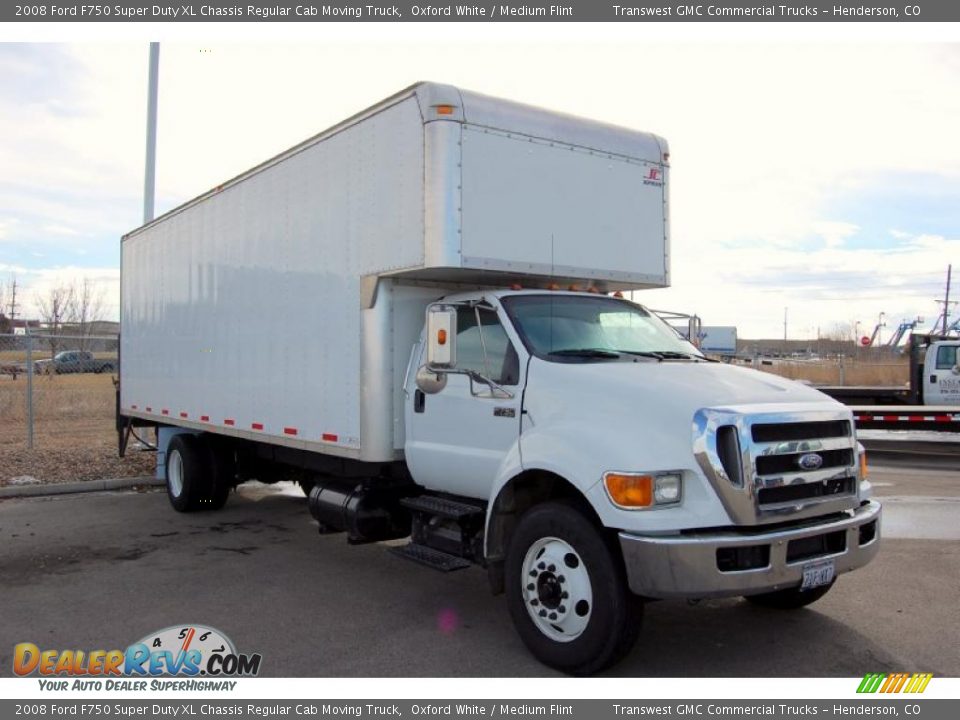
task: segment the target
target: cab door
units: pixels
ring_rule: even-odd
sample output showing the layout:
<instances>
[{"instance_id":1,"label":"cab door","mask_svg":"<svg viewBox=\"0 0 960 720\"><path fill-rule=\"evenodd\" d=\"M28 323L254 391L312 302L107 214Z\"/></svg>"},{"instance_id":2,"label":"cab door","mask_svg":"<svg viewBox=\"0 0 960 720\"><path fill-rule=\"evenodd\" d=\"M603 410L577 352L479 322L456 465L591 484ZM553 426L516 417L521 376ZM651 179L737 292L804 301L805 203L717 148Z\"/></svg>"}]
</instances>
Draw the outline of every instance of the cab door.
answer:
<instances>
[{"instance_id":1,"label":"cab door","mask_svg":"<svg viewBox=\"0 0 960 720\"><path fill-rule=\"evenodd\" d=\"M960 406L960 368L958 364L960 360L960 341L956 342L937 342L928 349L925 363L923 400L925 405Z\"/></svg>"},{"instance_id":2,"label":"cab door","mask_svg":"<svg viewBox=\"0 0 960 720\"><path fill-rule=\"evenodd\" d=\"M523 379L519 355L494 309L461 305L457 307L456 369L473 371L496 382L513 396L508 398L462 373L450 372L446 377L446 385L439 392L426 394L416 386L415 371L426 362L424 342L421 346L408 381L405 414L406 435L405 448L406 461L416 482L429 489L480 499L487 499L502 462L519 441Z\"/></svg>"}]
</instances>

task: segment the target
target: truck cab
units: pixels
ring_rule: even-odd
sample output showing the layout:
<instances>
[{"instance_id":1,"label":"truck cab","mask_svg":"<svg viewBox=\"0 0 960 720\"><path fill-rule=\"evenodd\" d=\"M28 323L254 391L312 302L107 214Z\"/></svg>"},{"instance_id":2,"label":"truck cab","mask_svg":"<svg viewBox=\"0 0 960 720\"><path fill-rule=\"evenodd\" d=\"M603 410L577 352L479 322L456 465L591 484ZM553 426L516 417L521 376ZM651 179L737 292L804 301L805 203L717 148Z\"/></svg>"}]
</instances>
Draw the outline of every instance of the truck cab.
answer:
<instances>
[{"instance_id":1,"label":"truck cab","mask_svg":"<svg viewBox=\"0 0 960 720\"><path fill-rule=\"evenodd\" d=\"M912 380L919 404L937 406L960 406L960 337L953 337L911 334L911 352Z\"/></svg>"},{"instance_id":2,"label":"truck cab","mask_svg":"<svg viewBox=\"0 0 960 720\"><path fill-rule=\"evenodd\" d=\"M790 381L711 361L648 310L625 299L594 293L539 290L511 290L451 295L429 306L423 335L411 354L405 390L406 462L414 479L428 491L478 501L485 507L482 560L489 568L496 589L505 589L518 630L537 655L548 662L562 652L566 669L591 667L597 658L570 660L596 615L600 626L617 621L614 608L632 603L597 584L622 572L623 589L643 599L742 596L776 607L801 607L819 598L831 587L837 575L869 563L878 548L880 506L873 501L850 410L817 391ZM424 531L418 537L426 547L443 548ZM630 622L623 618L616 632L629 634ZM583 538L593 532L594 546Z\"/></svg>"}]
</instances>

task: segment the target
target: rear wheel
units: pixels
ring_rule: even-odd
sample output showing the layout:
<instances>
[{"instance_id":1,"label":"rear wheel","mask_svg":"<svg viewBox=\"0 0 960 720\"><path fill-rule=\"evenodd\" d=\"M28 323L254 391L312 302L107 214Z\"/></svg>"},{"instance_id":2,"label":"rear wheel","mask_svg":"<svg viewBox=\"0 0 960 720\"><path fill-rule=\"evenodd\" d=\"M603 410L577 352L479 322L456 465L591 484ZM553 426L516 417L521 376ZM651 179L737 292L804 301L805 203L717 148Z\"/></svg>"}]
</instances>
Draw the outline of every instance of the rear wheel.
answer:
<instances>
[{"instance_id":1,"label":"rear wheel","mask_svg":"<svg viewBox=\"0 0 960 720\"><path fill-rule=\"evenodd\" d=\"M167 448L166 461L167 491L171 505L179 512L190 512L200 508L200 499L205 493L210 482L209 456L202 444L196 436L187 434L179 434L172 438Z\"/></svg>"},{"instance_id":2,"label":"rear wheel","mask_svg":"<svg viewBox=\"0 0 960 720\"><path fill-rule=\"evenodd\" d=\"M207 498L201 501L201 509L218 510L222 508L226 502L230 492L236 484L236 465L232 450L228 447L213 440L208 437L205 443L208 452L211 472L211 480Z\"/></svg>"},{"instance_id":3,"label":"rear wheel","mask_svg":"<svg viewBox=\"0 0 960 720\"><path fill-rule=\"evenodd\" d=\"M802 608L822 598L832 587L835 581L831 581L830 584L803 591L798 588L793 588L755 595L745 596L746 600L756 605L769 608L789 610Z\"/></svg>"},{"instance_id":4,"label":"rear wheel","mask_svg":"<svg viewBox=\"0 0 960 720\"><path fill-rule=\"evenodd\" d=\"M205 437L188 434L178 434L172 438L167 449L166 468L168 497L174 509L180 512L190 512L200 510L217 510L223 507L233 483L233 460L228 451Z\"/></svg>"},{"instance_id":5,"label":"rear wheel","mask_svg":"<svg viewBox=\"0 0 960 720\"><path fill-rule=\"evenodd\" d=\"M567 503L551 502L534 507L522 516L510 542L505 565L507 603L515 627L530 651L543 663L568 673L583 675L595 673L619 661L633 646L639 633L643 607L642 601L629 592L619 556L597 527L578 510Z\"/></svg>"}]
</instances>

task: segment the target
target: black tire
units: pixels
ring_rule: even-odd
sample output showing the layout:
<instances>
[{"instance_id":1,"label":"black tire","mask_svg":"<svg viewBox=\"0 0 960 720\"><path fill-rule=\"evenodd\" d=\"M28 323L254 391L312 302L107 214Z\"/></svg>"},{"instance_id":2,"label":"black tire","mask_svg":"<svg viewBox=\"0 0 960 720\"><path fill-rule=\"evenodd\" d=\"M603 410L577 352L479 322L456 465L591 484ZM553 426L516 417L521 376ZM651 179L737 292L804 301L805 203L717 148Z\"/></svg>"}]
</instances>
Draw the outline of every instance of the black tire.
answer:
<instances>
[{"instance_id":1,"label":"black tire","mask_svg":"<svg viewBox=\"0 0 960 720\"><path fill-rule=\"evenodd\" d=\"M788 610L799 609L811 604L822 598L834 585L835 579L830 584L804 591L800 591L799 587L755 595L745 596L745 599L754 604L763 607L781 610Z\"/></svg>"},{"instance_id":2,"label":"black tire","mask_svg":"<svg viewBox=\"0 0 960 720\"><path fill-rule=\"evenodd\" d=\"M208 437L204 443L209 454L209 463L211 474L211 481L207 496L202 498L199 502L200 509L211 510L220 510L226 502L230 492L236 485L236 465L231 448Z\"/></svg>"},{"instance_id":3,"label":"black tire","mask_svg":"<svg viewBox=\"0 0 960 720\"><path fill-rule=\"evenodd\" d=\"M167 448L166 459L167 492L171 505L179 512L192 512L201 508L203 498L210 496L212 488L212 476L209 451L198 437L190 434L178 434L172 438Z\"/></svg>"},{"instance_id":4,"label":"black tire","mask_svg":"<svg viewBox=\"0 0 960 720\"><path fill-rule=\"evenodd\" d=\"M532 654L546 665L574 675L589 675L609 667L623 658L635 644L641 625L644 602L629 591L621 559L616 545L603 537L602 530L571 504L560 502L549 502L531 508L521 518L510 541L505 562L505 587L509 612L519 635ZM581 632L568 641L553 639L535 621L527 607L535 605L528 594L534 585L525 564L528 551L549 538L558 539L575 551L576 568L581 561L591 588L592 608L587 604L588 618ZM558 571L554 579L563 580ZM579 602L575 612L581 614ZM548 620L539 621L544 627ZM562 629L551 624L559 633ZM536 583L544 583L539 576Z\"/></svg>"}]
</instances>

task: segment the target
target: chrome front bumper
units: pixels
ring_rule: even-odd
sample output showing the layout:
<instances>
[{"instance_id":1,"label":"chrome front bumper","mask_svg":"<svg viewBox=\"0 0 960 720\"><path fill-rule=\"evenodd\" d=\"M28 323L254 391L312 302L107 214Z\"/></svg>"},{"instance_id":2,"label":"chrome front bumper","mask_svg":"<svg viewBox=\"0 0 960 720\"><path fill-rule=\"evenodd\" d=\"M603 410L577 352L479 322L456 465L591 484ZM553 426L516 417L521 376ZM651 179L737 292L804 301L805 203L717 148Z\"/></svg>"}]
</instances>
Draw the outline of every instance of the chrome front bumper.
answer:
<instances>
[{"instance_id":1,"label":"chrome front bumper","mask_svg":"<svg viewBox=\"0 0 960 720\"><path fill-rule=\"evenodd\" d=\"M653 598L698 598L749 595L800 586L804 566L811 562L834 559L836 574L859 568L872 560L879 548L881 505L871 500L851 512L849 516L817 524L807 523L794 528L757 532L734 529L679 536L643 536L621 531L619 536L631 591L638 595ZM769 563L764 567L739 570L720 570L718 562L718 550L769 546ZM838 532L846 533L843 549L788 562L787 555L791 541L810 539ZM861 544L861 527L876 522L871 538Z\"/></svg>"}]
</instances>

